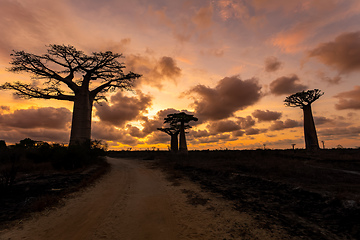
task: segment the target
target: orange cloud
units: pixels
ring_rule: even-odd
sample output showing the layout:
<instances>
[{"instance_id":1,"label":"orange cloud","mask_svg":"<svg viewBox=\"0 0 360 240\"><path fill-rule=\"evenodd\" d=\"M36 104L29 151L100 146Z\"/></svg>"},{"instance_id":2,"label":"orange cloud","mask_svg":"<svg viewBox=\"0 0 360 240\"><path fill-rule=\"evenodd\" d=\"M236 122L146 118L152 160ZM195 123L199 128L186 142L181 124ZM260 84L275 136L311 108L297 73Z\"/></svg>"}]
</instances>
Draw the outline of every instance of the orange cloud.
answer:
<instances>
[{"instance_id":1,"label":"orange cloud","mask_svg":"<svg viewBox=\"0 0 360 240\"><path fill-rule=\"evenodd\" d=\"M146 56L136 55L131 55L126 58L126 65L128 69L135 72L144 75L139 79L137 80L135 84L138 85L142 83L162 89L162 82L168 80L176 82L176 79L181 76L182 72L181 68L177 66L177 63L172 57L164 56L159 59L151 58Z\"/></svg>"}]
</instances>

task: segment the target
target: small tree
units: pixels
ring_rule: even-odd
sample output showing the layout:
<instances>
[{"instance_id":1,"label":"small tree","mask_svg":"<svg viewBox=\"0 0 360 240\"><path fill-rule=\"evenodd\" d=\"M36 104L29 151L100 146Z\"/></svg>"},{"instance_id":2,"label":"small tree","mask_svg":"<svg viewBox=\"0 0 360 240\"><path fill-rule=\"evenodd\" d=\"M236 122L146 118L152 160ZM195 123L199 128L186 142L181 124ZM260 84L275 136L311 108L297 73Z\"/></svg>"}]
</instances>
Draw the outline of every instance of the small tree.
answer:
<instances>
[{"instance_id":1,"label":"small tree","mask_svg":"<svg viewBox=\"0 0 360 240\"><path fill-rule=\"evenodd\" d=\"M180 137L179 152L182 153L187 153L187 146L186 142L185 129L190 127L189 125L185 125L185 123L189 123L191 121L198 121L198 118L197 118L192 115L187 114L183 112L179 112L181 113L168 114L166 119L165 117L165 123L170 123L170 125L178 125L176 124L180 123Z\"/></svg>"},{"instance_id":2,"label":"small tree","mask_svg":"<svg viewBox=\"0 0 360 240\"><path fill-rule=\"evenodd\" d=\"M110 51L104 52L94 52L90 55L86 55L81 51L76 50L74 46L56 45L49 45L47 53L42 55L37 55L23 51L16 51L10 56L14 57L10 63L13 66L8 70L15 73L26 72L31 73L34 79L44 80L43 87L39 87L35 84L28 84L20 82L8 83L0 85L0 89L10 90L14 90L16 95L23 98L31 98L52 99L70 101L74 102L70 142L70 145L81 145L85 144L90 148L91 132L91 124L93 101L106 100L105 93L119 89L131 90L132 86L132 81L142 76L131 72L124 74L123 70L125 66L117 60L123 56ZM71 91L65 91L64 87Z\"/></svg>"},{"instance_id":3,"label":"small tree","mask_svg":"<svg viewBox=\"0 0 360 240\"><path fill-rule=\"evenodd\" d=\"M308 150L315 150L319 149L318 140L316 130L311 108L311 104L318 99L324 94L321 90L317 89L312 90L304 91L289 95L284 101L286 106L293 107L299 107L303 109L304 119L304 132L306 148Z\"/></svg>"}]
</instances>

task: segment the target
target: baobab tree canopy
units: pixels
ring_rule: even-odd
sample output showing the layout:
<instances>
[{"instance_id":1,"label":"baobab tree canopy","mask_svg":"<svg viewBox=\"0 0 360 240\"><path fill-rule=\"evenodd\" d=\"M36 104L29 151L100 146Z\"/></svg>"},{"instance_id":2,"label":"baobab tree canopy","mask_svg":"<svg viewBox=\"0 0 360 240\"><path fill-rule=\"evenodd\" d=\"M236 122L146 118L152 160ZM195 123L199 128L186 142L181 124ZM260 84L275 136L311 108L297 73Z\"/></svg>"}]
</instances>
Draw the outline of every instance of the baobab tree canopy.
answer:
<instances>
[{"instance_id":1,"label":"baobab tree canopy","mask_svg":"<svg viewBox=\"0 0 360 240\"><path fill-rule=\"evenodd\" d=\"M321 97L324 93L322 91L318 89L313 89L315 90L310 90L299 92L298 92L287 97L286 98L284 101L286 106L293 107L298 107L303 108L304 106L309 105Z\"/></svg>"},{"instance_id":2,"label":"baobab tree canopy","mask_svg":"<svg viewBox=\"0 0 360 240\"><path fill-rule=\"evenodd\" d=\"M19 82L0 84L0 89L10 90L14 90L16 95L23 98L34 98L51 99L73 101L74 103L72 125L71 131L70 144L81 144L91 140L91 117L93 101L106 100L105 93L120 89L131 90L133 81L142 75L131 72L125 74L122 70L126 67L118 60L123 55L109 51L105 52L93 52L90 56L72 46L58 45L48 45L47 53L40 55L24 52L26 51L16 51L10 56L14 57L10 63L13 66L7 70L15 73L26 72L31 73L33 79L43 80L43 86L40 87L34 84L30 84Z\"/></svg>"},{"instance_id":3,"label":"baobab tree canopy","mask_svg":"<svg viewBox=\"0 0 360 240\"><path fill-rule=\"evenodd\" d=\"M180 113L168 114L166 119L165 117L165 121L164 123L176 124L177 123L189 123L191 121L198 121L198 118L194 117L194 115L186 114L185 112L181 112Z\"/></svg>"},{"instance_id":4,"label":"baobab tree canopy","mask_svg":"<svg viewBox=\"0 0 360 240\"><path fill-rule=\"evenodd\" d=\"M304 91L289 95L284 101L286 106L293 107L299 107L303 109L304 119L304 133L305 139L306 149L311 150L315 150L319 149L319 147L317 135L314 121L311 108L311 104L318 99L324 94L321 90L317 89L312 90Z\"/></svg>"},{"instance_id":5,"label":"baobab tree canopy","mask_svg":"<svg viewBox=\"0 0 360 240\"><path fill-rule=\"evenodd\" d=\"M188 125L185 126L185 123L189 123L191 121L198 121L198 118L194 117L194 115L186 114L185 112L181 112L179 113L168 114L166 118L165 119L164 123L169 123L173 126L178 124L179 122L180 124L180 139L179 148L180 152L185 153L187 153L187 147L185 133L185 129L191 127Z\"/></svg>"}]
</instances>

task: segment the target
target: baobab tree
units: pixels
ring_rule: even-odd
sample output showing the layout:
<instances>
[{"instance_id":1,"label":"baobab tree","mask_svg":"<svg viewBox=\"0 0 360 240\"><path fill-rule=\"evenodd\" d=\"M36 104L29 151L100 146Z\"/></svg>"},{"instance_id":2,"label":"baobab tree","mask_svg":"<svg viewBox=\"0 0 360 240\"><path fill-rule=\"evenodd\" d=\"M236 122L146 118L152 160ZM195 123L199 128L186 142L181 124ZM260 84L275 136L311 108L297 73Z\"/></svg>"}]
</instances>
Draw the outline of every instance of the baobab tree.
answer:
<instances>
[{"instance_id":1,"label":"baobab tree","mask_svg":"<svg viewBox=\"0 0 360 240\"><path fill-rule=\"evenodd\" d=\"M168 114L166 118L164 123L170 123L170 125L176 125L179 123L180 123L180 127L179 152L182 153L187 153L187 146L186 142L185 129L190 127L189 125L185 125L185 123L189 123L191 121L198 121L198 118L197 118L192 115L187 114L184 112L179 112L181 113Z\"/></svg>"},{"instance_id":2,"label":"baobab tree","mask_svg":"<svg viewBox=\"0 0 360 240\"><path fill-rule=\"evenodd\" d=\"M58 45L48 45L47 53L41 55L37 55L23 51L13 51L11 65L13 66L7 70L16 73L27 72L32 74L33 79L43 80L43 86L40 87L36 84L30 84L19 82L0 84L0 89L13 90L17 96L28 99L33 98L62 100L74 102L70 141L69 145L89 145L91 138L91 126L92 110L94 101L106 100L105 93L115 91L119 89L131 90L133 81L142 75L131 72L125 74L123 71L125 65L117 60L123 55L109 51L103 52L93 52L90 56L72 46Z\"/></svg>"},{"instance_id":3,"label":"baobab tree","mask_svg":"<svg viewBox=\"0 0 360 240\"><path fill-rule=\"evenodd\" d=\"M171 152L175 153L178 152L178 136L180 131L180 127L178 126L170 126L172 127L164 128L156 128L159 130L166 133L171 136L170 147Z\"/></svg>"},{"instance_id":4,"label":"baobab tree","mask_svg":"<svg viewBox=\"0 0 360 240\"><path fill-rule=\"evenodd\" d=\"M304 119L304 132L306 148L308 150L315 150L319 149L319 147L317 135L314 121L311 108L311 104L318 99L324 94L321 90L317 89L312 90L304 91L293 94L287 97L284 101L286 106L293 107L299 107L303 109Z\"/></svg>"}]
</instances>

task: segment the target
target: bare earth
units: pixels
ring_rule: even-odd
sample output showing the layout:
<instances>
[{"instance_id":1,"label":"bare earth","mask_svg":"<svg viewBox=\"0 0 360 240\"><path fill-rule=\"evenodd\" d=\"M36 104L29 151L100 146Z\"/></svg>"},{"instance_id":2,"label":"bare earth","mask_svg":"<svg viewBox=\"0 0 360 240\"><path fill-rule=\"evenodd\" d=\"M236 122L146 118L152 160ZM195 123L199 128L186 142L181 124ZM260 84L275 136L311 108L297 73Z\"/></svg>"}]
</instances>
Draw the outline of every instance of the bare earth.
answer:
<instances>
[{"instance_id":1,"label":"bare earth","mask_svg":"<svg viewBox=\"0 0 360 240\"><path fill-rule=\"evenodd\" d=\"M73 239L148 239L165 240L186 239L221 239L290 239L279 226L272 226L262 230L252 216L238 211L234 211L231 203L226 201L216 194L203 191L200 187L186 180L181 180L181 186L175 186L167 180L160 170L151 168L151 162L126 159L107 158L112 167L111 172L104 177L94 186L82 192L76 193L66 200L65 206L35 215L12 229L3 230L0 234L0 240L35 239L33 240L64 239L68 240ZM198 199L204 202L194 201Z\"/></svg>"}]
</instances>

